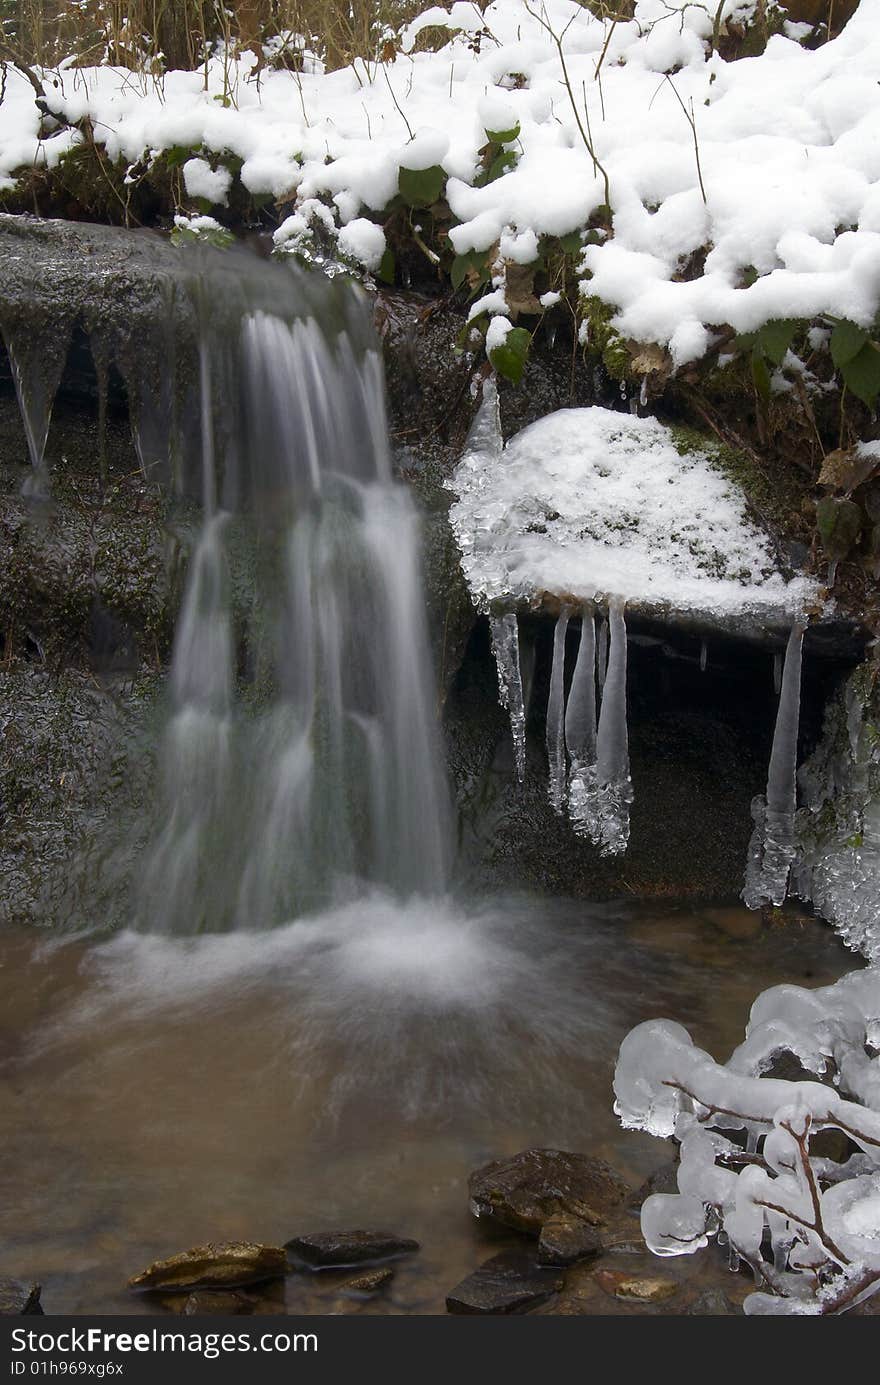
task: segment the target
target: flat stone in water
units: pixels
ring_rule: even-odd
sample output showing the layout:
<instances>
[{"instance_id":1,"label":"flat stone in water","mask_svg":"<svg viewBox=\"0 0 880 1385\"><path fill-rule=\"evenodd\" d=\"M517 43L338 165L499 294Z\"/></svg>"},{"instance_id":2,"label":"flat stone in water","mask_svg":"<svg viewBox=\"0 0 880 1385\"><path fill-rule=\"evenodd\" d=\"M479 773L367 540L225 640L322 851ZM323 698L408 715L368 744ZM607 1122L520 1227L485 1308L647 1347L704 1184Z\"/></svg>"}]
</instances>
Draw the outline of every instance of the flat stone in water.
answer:
<instances>
[{"instance_id":1,"label":"flat stone in water","mask_svg":"<svg viewBox=\"0 0 880 1385\"><path fill-rule=\"evenodd\" d=\"M209 1243L190 1249L164 1260L156 1261L140 1274L128 1280L129 1288L145 1290L183 1291L204 1288L233 1288L284 1276L288 1272L287 1257L283 1248L247 1242Z\"/></svg>"},{"instance_id":2,"label":"flat stone in water","mask_svg":"<svg viewBox=\"0 0 880 1385\"><path fill-rule=\"evenodd\" d=\"M474 1216L490 1218L518 1230L537 1233L552 1216L562 1213L592 1225L599 1224L632 1193L630 1187L605 1161L574 1152L531 1148L505 1160L495 1161L473 1172L469 1179L470 1208Z\"/></svg>"},{"instance_id":3,"label":"flat stone in water","mask_svg":"<svg viewBox=\"0 0 880 1385\"><path fill-rule=\"evenodd\" d=\"M36 1283L25 1283L12 1278L0 1276L0 1316L40 1315L44 1313L40 1302L41 1286Z\"/></svg>"},{"instance_id":4,"label":"flat stone in water","mask_svg":"<svg viewBox=\"0 0 880 1385\"><path fill-rule=\"evenodd\" d=\"M371 1263L417 1251L420 1247L417 1241L384 1231L355 1230L344 1232L324 1232L295 1237L284 1243L292 1261L316 1269Z\"/></svg>"},{"instance_id":5,"label":"flat stone in water","mask_svg":"<svg viewBox=\"0 0 880 1385\"><path fill-rule=\"evenodd\" d=\"M368 1270L347 1280L341 1287L346 1292L373 1293L391 1281L394 1276L394 1270L390 1265Z\"/></svg>"},{"instance_id":6,"label":"flat stone in water","mask_svg":"<svg viewBox=\"0 0 880 1385\"><path fill-rule=\"evenodd\" d=\"M595 1279L604 1292L613 1297L633 1300L644 1303L657 1303L673 1297L679 1290L679 1285L671 1280L653 1276L641 1276L619 1271L601 1269L596 1272Z\"/></svg>"},{"instance_id":7,"label":"flat stone in water","mask_svg":"<svg viewBox=\"0 0 880 1385\"><path fill-rule=\"evenodd\" d=\"M553 1266L567 1266L600 1252L604 1244L602 1234L595 1226L564 1213L559 1213L550 1218L541 1229L536 1256L539 1264Z\"/></svg>"},{"instance_id":8,"label":"flat stone in water","mask_svg":"<svg viewBox=\"0 0 880 1385\"><path fill-rule=\"evenodd\" d=\"M512 1314L523 1313L545 1302L563 1287L563 1278L550 1269L537 1267L531 1255L520 1251L506 1251L492 1257L450 1291L446 1299L447 1311L454 1314L469 1315Z\"/></svg>"}]
</instances>

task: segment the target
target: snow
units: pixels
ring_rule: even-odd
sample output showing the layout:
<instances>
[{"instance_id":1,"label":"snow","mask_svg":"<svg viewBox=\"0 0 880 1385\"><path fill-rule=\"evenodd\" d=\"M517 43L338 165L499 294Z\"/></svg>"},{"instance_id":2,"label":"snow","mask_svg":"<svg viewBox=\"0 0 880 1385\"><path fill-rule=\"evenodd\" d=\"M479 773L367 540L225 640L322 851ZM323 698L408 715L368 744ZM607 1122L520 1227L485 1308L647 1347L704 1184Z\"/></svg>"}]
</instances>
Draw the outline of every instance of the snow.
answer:
<instances>
[{"instance_id":1,"label":"snow","mask_svg":"<svg viewBox=\"0 0 880 1385\"><path fill-rule=\"evenodd\" d=\"M578 603L621 597L630 607L662 615L685 615L722 625L734 616L752 615L759 620L785 626L818 595L814 582L803 576L788 580L779 570L768 538L750 521L741 491L720 470L709 451L679 452L672 431L658 421L596 407L561 410L538 421L514 436L502 451L492 439L487 417L495 406L490 397L484 404L484 426L475 430L449 484L457 496L449 513L470 590L480 608L539 605L548 597Z\"/></svg>"},{"instance_id":2,"label":"snow","mask_svg":"<svg viewBox=\"0 0 880 1385\"><path fill-rule=\"evenodd\" d=\"M347 257L356 261L369 271L374 272L378 270L386 249L386 238L383 230L373 222L363 218L357 218L346 223L339 232L338 243L339 251Z\"/></svg>"},{"instance_id":3,"label":"snow","mask_svg":"<svg viewBox=\"0 0 880 1385\"><path fill-rule=\"evenodd\" d=\"M225 168L213 169L208 162L200 158L194 158L185 162L182 168L185 187L189 196L205 200L215 205L225 205L232 182L232 174Z\"/></svg>"},{"instance_id":4,"label":"snow","mask_svg":"<svg viewBox=\"0 0 880 1385\"><path fill-rule=\"evenodd\" d=\"M538 254L540 238L579 231L605 201L607 171L613 217L610 236L583 248L582 290L612 306L615 326L624 338L667 345L677 367L702 357L724 323L745 333L774 318L840 316L870 326L880 301L880 0L864 0L839 37L812 52L799 45L800 26L789 24L759 56L727 62L711 51L712 11L678 0L637 0L632 20L604 21L573 0L546 0L539 8L518 0L495 0L484 8L459 1L448 10L430 8L402 34L402 50L392 62L328 72L310 59L304 71L252 71L253 54L211 61L205 70L154 77L109 67L79 69L68 62L45 76L49 105L62 122L90 118L95 140L131 170L163 151L183 148L193 154L184 165L185 194L222 207L230 188L230 158L246 190L287 203L292 217L310 200L321 200L337 228L360 218L379 221L397 192L399 170L443 165L451 214L450 244L457 253L496 247L521 264ZM0 191L34 165L54 166L84 136L63 124L42 141L31 87L10 67L0 114ZM500 134L519 125L514 166L484 186L475 186L488 129ZM448 42L434 51L412 52L418 33L430 24L448 30ZM721 18L748 15L750 6L727 2ZM563 40L568 88L550 26Z\"/></svg>"}]
</instances>

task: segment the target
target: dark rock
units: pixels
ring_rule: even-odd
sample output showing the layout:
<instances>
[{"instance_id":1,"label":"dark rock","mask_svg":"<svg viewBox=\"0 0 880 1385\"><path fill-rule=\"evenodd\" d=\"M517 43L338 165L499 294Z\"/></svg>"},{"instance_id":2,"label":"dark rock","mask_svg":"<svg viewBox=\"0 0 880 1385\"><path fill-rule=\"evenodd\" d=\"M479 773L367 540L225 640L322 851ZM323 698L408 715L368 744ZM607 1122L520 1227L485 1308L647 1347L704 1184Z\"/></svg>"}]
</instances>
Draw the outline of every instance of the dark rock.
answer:
<instances>
[{"instance_id":1,"label":"dark rock","mask_svg":"<svg viewBox=\"0 0 880 1385\"><path fill-rule=\"evenodd\" d=\"M619 1206L631 1191L623 1179L604 1161L582 1154L564 1151L534 1149L521 1152L510 1159L495 1161L475 1171L469 1178L470 1207L474 1216L490 1218L518 1230L537 1233L549 1219L561 1213L595 1226L601 1223L611 1210Z\"/></svg>"},{"instance_id":2,"label":"dark rock","mask_svg":"<svg viewBox=\"0 0 880 1385\"><path fill-rule=\"evenodd\" d=\"M285 1243L291 1261L316 1269L371 1263L419 1250L419 1242L384 1231L354 1230L343 1232L321 1232L293 1238Z\"/></svg>"},{"instance_id":3,"label":"dark rock","mask_svg":"<svg viewBox=\"0 0 880 1385\"><path fill-rule=\"evenodd\" d=\"M544 1302L552 1295L560 1291L564 1280L552 1270L536 1267L530 1255L515 1251L507 1251L493 1257L462 1281L446 1296L447 1311L456 1314L509 1314L522 1313Z\"/></svg>"},{"instance_id":4,"label":"dark rock","mask_svg":"<svg viewBox=\"0 0 880 1385\"><path fill-rule=\"evenodd\" d=\"M654 1170L636 1192L631 1204L631 1210L635 1213L639 1213L642 1205L647 1198L654 1194L674 1194L679 1192L677 1178L680 1164L676 1159Z\"/></svg>"},{"instance_id":5,"label":"dark rock","mask_svg":"<svg viewBox=\"0 0 880 1385\"><path fill-rule=\"evenodd\" d=\"M343 1290L360 1293L373 1293L391 1281L394 1276L394 1269L388 1266L378 1268L366 1271L349 1279L341 1286Z\"/></svg>"},{"instance_id":6,"label":"dark rock","mask_svg":"<svg viewBox=\"0 0 880 1385\"><path fill-rule=\"evenodd\" d=\"M26 1283L7 1277L0 1276L0 1316L35 1315L43 1315L43 1310L40 1302L41 1286L36 1283Z\"/></svg>"},{"instance_id":7,"label":"dark rock","mask_svg":"<svg viewBox=\"0 0 880 1385\"><path fill-rule=\"evenodd\" d=\"M144 1271L128 1281L130 1288L144 1290L182 1291L203 1288L232 1288L284 1276L287 1271L287 1258L283 1248L247 1242L208 1243L153 1263Z\"/></svg>"},{"instance_id":8,"label":"dark rock","mask_svg":"<svg viewBox=\"0 0 880 1385\"><path fill-rule=\"evenodd\" d=\"M688 1307L686 1311L688 1315L710 1315L714 1316L729 1315L739 1316L740 1312L737 1308L724 1293L716 1289L708 1289L699 1294Z\"/></svg>"},{"instance_id":9,"label":"dark rock","mask_svg":"<svg viewBox=\"0 0 880 1385\"><path fill-rule=\"evenodd\" d=\"M603 1248L603 1236L597 1227L564 1213L559 1213L550 1218L541 1229L537 1251L537 1260L540 1264L554 1266L566 1266L596 1254Z\"/></svg>"}]
</instances>

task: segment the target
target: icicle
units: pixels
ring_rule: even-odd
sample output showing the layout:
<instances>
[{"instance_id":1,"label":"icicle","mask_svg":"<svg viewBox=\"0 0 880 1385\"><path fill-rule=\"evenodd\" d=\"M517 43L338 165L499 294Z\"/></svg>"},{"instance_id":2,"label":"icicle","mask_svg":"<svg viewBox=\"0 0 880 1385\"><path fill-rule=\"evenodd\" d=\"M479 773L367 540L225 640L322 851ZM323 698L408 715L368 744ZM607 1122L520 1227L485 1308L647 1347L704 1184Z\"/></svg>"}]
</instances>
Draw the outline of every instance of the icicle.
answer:
<instances>
[{"instance_id":1,"label":"icicle","mask_svg":"<svg viewBox=\"0 0 880 1385\"><path fill-rule=\"evenodd\" d=\"M776 652L773 657L773 676L774 694L778 697L781 689L782 669L782 659L780 654Z\"/></svg>"},{"instance_id":2,"label":"icicle","mask_svg":"<svg viewBox=\"0 0 880 1385\"><path fill-rule=\"evenodd\" d=\"M71 331L70 323L62 322L54 329L51 341L44 340L43 335L35 331L27 334L4 323L2 338L5 343L33 470L24 487L24 493L37 497L47 495L48 489L45 454L53 405L67 357Z\"/></svg>"},{"instance_id":3,"label":"icicle","mask_svg":"<svg viewBox=\"0 0 880 1385\"><path fill-rule=\"evenodd\" d=\"M564 723L566 747L572 766L596 761L596 648L594 607L589 603L583 607L579 648L569 694Z\"/></svg>"},{"instance_id":4,"label":"icicle","mask_svg":"<svg viewBox=\"0 0 880 1385\"><path fill-rule=\"evenodd\" d=\"M600 623L598 638L597 657L597 674L600 693L603 691L606 678L608 658L608 621L603 618Z\"/></svg>"},{"instance_id":5,"label":"icicle","mask_svg":"<svg viewBox=\"0 0 880 1385\"><path fill-rule=\"evenodd\" d=\"M595 788L596 768L597 710L596 705L596 642L594 609L591 603L584 606L582 612L580 642L565 715L565 737L568 754L571 763L568 796L568 814L575 832L581 835L589 835L588 813L585 807L589 802Z\"/></svg>"},{"instance_id":6,"label":"icicle","mask_svg":"<svg viewBox=\"0 0 880 1385\"><path fill-rule=\"evenodd\" d=\"M500 410L497 387L494 376L489 376L483 382L481 403L476 413L467 438L465 448L466 453L485 453L492 456L500 456L503 449L503 438L500 419Z\"/></svg>"},{"instance_id":7,"label":"icicle","mask_svg":"<svg viewBox=\"0 0 880 1385\"><path fill-rule=\"evenodd\" d=\"M563 606L555 626L551 679L547 711L546 738L549 766L549 794L551 805L556 813L561 814L563 810L566 781L566 767L564 721L564 674L566 633L570 615L570 607Z\"/></svg>"},{"instance_id":8,"label":"icicle","mask_svg":"<svg viewBox=\"0 0 880 1385\"><path fill-rule=\"evenodd\" d=\"M629 771L626 690L627 655L624 603L621 598L612 598L609 605L610 650L597 732L595 777L593 784L587 783L575 793L575 811L579 827L600 847L602 855L616 855L626 850L629 834L629 806L633 796Z\"/></svg>"},{"instance_id":9,"label":"icicle","mask_svg":"<svg viewBox=\"0 0 880 1385\"><path fill-rule=\"evenodd\" d=\"M700 658L700 671L705 673L707 666L707 643L704 638L701 643Z\"/></svg>"},{"instance_id":10,"label":"icicle","mask_svg":"<svg viewBox=\"0 0 880 1385\"><path fill-rule=\"evenodd\" d=\"M766 796L757 796L751 805L754 826L750 843L742 898L749 908L757 908L766 903L781 905L786 897L790 869L795 854L794 831L802 653L805 622L799 618L793 626L786 650L768 776Z\"/></svg>"},{"instance_id":11,"label":"icicle","mask_svg":"<svg viewBox=\"0 0 880 1385\"><path fill-rule=\"evenodd\" d=\"M509 713L518 781L523 782L525 771L525 715L522 678L520 665L517 617L514 613L506 613L500 616L490 615L489 620L493 651L496 663L500 703Z\"/></svg>"},{"instance_id":12,"label":"icicle","mask_svg":"<svg viewBox=\"0 0 880 1385\"><path fill-rule=\"evenodd\" d=\"M645 408L647 406L648 398L648 379L647 375L643 377L641 384L639 398L639 404L641 408Z\"/></svg>"}]
</instances>

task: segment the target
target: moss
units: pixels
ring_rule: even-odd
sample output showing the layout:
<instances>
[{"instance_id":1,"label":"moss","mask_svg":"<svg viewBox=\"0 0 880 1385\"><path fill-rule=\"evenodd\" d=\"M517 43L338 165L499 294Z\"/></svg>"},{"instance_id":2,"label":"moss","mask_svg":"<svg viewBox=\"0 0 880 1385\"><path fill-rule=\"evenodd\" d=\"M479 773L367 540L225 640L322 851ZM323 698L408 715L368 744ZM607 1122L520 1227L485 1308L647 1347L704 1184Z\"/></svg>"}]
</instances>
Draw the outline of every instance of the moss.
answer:
<instances>
[{"instance_id":1,"label":"moss","mask_svg":"<svg viewBox=\"0 0 880 1385\"><path fill-rule=\"evenodd\" d=\"M762 521L779 534L790 536L797 526L804 491L802 482L785 467L768 468L757 456L745 448L739 449L687 425L673 422L670 426L674 444L681 456L701 452L743 492L750 507Z\"/></svg>"}]
</instances>

